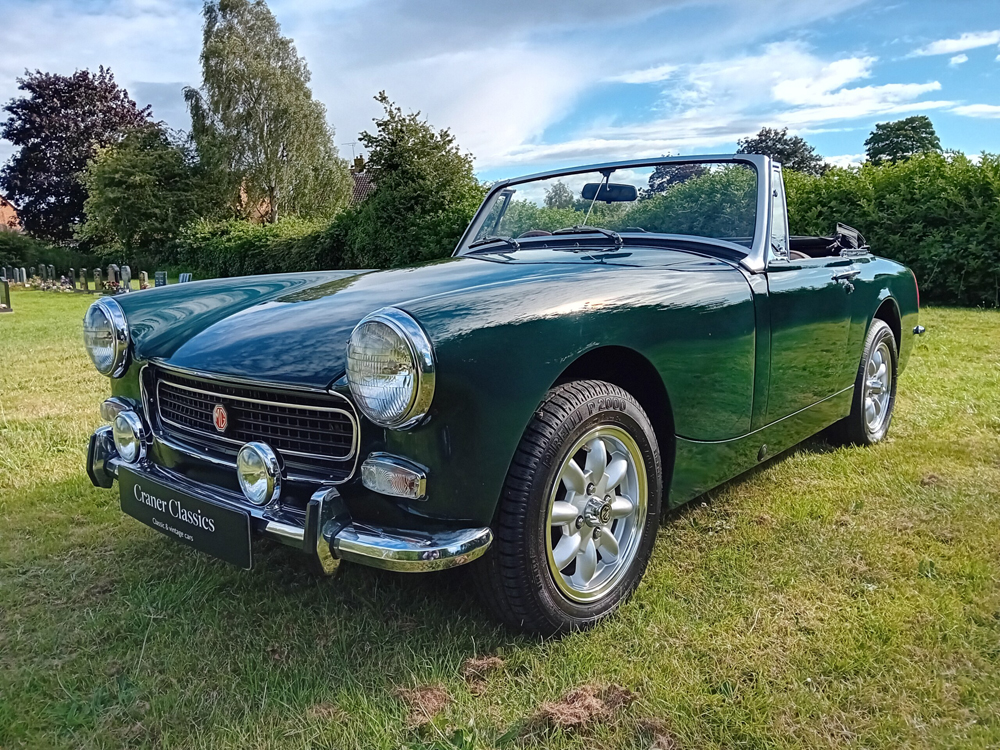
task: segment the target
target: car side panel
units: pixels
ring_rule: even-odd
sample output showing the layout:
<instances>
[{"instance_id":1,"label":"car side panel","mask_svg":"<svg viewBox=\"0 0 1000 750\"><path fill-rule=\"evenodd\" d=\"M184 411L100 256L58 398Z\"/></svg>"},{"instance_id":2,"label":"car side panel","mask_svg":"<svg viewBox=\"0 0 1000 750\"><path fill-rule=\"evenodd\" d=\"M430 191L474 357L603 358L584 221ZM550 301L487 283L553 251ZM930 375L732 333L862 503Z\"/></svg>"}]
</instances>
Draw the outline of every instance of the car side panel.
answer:
<instances>
[{"instance_id":1,"label":"car side panel","mask_svg":"<svg viewBox=\"0 0 1000 750\"><path fill-rule=\"evenodd\" d=\"M561 373L582 354L602 346L629 347L647 358L660 373L670 398L677 434L696 440L722 440L745 434L750 428L754 381L754 308L748 284L739 271L721 264L715 270L691 271L597 267L589 273L458 292L414 303L407 307L434 340L438 362L436 394L429 422L412 431L383 431L380 448L416 461L428 467L428 500L413 510L426 516L489 523L515 451L532 414Z\"/></svg>"},{"instance_id":2,"label":"car side panel","mask_svg":"<svg viewBox=\"0 0 1000 750\"><path fill-rule=\"evenodd\" d=\"M904 369L913 347L914 337L913 331L919 320L916 285L912 274L908 268L892 260L870 255L857 259L855 267L861 271L854 281L855 291L852 295L852 324L847 355L852 365L852 371L856 372L859 365L865 339L875 314L884 301L888 299L895 305L900 318L899 363L900 372Z\"/></svg>"}]
</instances>

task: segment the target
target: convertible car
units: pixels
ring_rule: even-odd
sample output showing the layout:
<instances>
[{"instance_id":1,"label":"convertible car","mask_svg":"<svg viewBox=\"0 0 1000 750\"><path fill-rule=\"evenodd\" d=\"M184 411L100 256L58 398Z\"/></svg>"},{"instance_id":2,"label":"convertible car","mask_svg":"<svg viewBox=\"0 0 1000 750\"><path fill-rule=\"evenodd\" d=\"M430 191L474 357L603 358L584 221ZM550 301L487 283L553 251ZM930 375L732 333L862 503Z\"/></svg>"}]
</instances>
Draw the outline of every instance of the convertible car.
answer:
<instances>
[{"instance_id":1,"label":"convertible car","mask_svg":"<svg viewBox=\"0 0 1000 750\"><path fill-rule=\"evenodd\" d=\"M765 156L733 155L640 160L580 167L499 182L492 187L450 259L407 269L323 271L209 280L99 299L85 315L84 343L96 368L110 378L112 395L100 409L106 422L89 441L88 473L97 487L118 486L122 511L170 537L241 567L251 568L255 537L271 538L302 551L318 572L333 573L342 560L403 572L428 571L466 564L487 607L504 622L527 631L551 633L587 627L612 612L634 592L647 566L662 510L680 505L826 428L835 440L866 446L883 439L890 425L899 375L919 334L917 281L907 267L872 255L859 233L841 224L827 237L789 237L781 166Z\"/></svg>"}]
</instances>

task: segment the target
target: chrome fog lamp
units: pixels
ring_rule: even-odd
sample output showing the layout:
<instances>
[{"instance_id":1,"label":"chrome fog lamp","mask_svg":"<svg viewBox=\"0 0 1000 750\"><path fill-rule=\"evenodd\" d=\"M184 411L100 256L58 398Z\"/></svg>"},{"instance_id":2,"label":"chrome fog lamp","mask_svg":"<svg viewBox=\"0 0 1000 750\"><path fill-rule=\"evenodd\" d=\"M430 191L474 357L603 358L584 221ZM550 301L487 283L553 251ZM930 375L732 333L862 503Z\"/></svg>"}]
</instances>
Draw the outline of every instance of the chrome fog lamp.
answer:
<instances>
[{"instance_id":1,"label":"chrome fog lamp","mask_svg":"<svg viewBox=\"0 0 1000 750\"><path fill-rule=\"evenodd\" d=\"M115 447L121 459L127 463L135 463L145 457L146 447L146 430L141 417L135 411L120 411L113 421L112 431Z\"/></svg>"},{"instance_id":2,"label":"chrome fog lamp","mask_svg":"<svg viewBox=\"0 0 1000 750\"><path fill-rule=\"evenodd\" d=\"M95 367L101 374L112 377L122 377L128 366L128 354L130 334L128 324L122 309L114 299L106 297L98 300L89 307L84 317L83 326L84 343L88 354Z\"/></svg>"},{"instance_id":3,"label":"chrome fog lamp","mask_svg":"<svg viewBox=\"0 0 1000 750\"><path fill-rule=\"evenodd\" d=\"M363 319L352 332L347 350L347 378L353 396L359 408L369 420L382 427L404 429L417 425L426 415L433 399L435 380L435 366L432 346L427 336L417 322L406 313L395 308L383 308Z\"/></svg>"},{"instance_id":4,"label":"chrome fog lamp","mask_svg":"<svg viewBox=\"0 0 1000 750\"><path fill-rule=\"evenodd\" d=\"M248 442L240 450L237 457L237 473L240 486L248 501L257 506L266 505L280 497L280 467L276 454L268 445L260 442Z\"/></svg>"},{"instance_id":5,"label":"chrome fog lamp","mask_svg":"<svg viewBox=\"0 0 1000 750\"><path fill-rule=\"evenodd\" d=\"M426 473L424 469L404 459L384 453L373 453L362 463L362 482L365 487L381 494L415 500L423 499L426 494Z\"/></svg>"}]
</instances>

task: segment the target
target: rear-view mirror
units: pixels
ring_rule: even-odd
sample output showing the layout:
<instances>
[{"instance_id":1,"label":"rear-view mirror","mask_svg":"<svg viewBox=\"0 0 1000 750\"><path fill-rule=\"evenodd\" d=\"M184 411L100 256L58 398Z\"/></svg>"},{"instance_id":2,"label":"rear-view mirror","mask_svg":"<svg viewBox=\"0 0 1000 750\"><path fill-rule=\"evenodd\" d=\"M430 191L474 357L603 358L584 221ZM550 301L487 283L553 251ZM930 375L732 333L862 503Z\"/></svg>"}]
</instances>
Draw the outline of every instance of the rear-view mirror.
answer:
<instances>
[{"instance_id":1,"label":"rear-view mirror","mask_svg":"<svg viewBox=\"0 0 1000 750\"><path fill-rule=\"evenodd\" d=\"M638 192L635 186L628 184L606 183L588 183L583 186L582 195L583 200L591 201L595 200L608 203L619 202L629 202L637 200Z\"/></svg>"}]
</instances>

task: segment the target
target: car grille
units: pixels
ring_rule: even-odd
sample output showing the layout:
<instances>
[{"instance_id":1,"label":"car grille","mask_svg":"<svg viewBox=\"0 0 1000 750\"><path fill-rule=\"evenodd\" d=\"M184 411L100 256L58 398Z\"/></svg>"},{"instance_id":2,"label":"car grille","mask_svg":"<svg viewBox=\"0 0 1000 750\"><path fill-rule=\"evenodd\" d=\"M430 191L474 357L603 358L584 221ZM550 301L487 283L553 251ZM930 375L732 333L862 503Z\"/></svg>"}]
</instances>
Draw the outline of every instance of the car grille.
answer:
<instances>
[{"instance_id":1,"label":"car grille","mask_svg":"<svg viewBox=\"0 0 1000 750\"><path fill-rule=\"evenodd\" d=\"M272 390L211 380L202 380L157 369L154 375L157 412L162 429L184 438L195 438L226 453L235 454L243 443L254 441L265 442L290 462L308 464L347 460L353 456L356 443L356 421L350 411L350 405L341 397L291 391ZM216 431L212 412L220 403L228 414L228 425L223 433Z\"/></svg>"}]
</instances>

